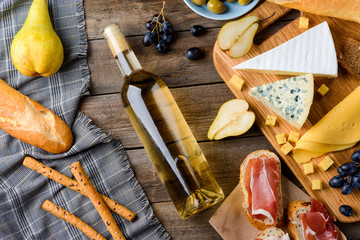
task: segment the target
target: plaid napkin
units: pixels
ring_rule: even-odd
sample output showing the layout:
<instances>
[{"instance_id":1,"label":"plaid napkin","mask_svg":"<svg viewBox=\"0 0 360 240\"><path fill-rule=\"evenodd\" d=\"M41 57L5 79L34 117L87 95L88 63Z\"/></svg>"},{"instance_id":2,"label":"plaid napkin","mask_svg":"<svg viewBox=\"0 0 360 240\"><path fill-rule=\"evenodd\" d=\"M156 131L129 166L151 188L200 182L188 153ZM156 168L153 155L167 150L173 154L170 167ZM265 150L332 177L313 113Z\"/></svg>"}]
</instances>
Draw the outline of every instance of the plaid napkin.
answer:
<instances>
[{"instance_id":1,"label":"plaid napkin","mask_svg":"<svg viewBox=\"0 0 360 240\"><path fill-rule=\"evenodd\" d=\"M169 235L155 217L149 202L134 175L123 147L119 141L112 141L98 128L91 124L91 120L76 109L81 96L87 94L90 77L87 61L87 44L83 6L82 0L48 0L49 10L53 25L64 45L65 57L64 63L60 71L56 74L47 78L40 77L32 78L21 75L12 64L9 52L12 40L23 24L31 4L31 0L1 0L0 5L0 77L13 87L51 110L61 118L71 127L74 137L74 145L67 153L56 155L51 154L15 139L0 129L0 239L88 239L85 235L68 223L48 213L41 208L42 203L47 199L64 208L82 219L107 239L112 238L89 199L23 166L22 162L25 155L31 156L66 175L72 177L68 165L79 160L100 193L108 196L129 208L137 214L137 219L131 223L114 213L115 219L127 239L170 239Z\"/></svg>"}]
</instances>

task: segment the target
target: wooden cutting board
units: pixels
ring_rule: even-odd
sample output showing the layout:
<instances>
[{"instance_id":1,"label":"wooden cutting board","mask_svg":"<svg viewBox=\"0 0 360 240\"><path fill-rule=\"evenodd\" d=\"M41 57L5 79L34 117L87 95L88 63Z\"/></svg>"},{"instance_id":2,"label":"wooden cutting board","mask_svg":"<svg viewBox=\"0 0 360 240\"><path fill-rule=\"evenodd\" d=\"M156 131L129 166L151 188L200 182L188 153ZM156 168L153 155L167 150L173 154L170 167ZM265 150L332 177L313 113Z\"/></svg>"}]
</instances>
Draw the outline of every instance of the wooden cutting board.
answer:
<instances>
[{"instance_id":1,"label":"wooden cutting board","mask_svg":"<svg viewBox=\"0 0 360 240\"><path fill-rule=\"evenodd\" d=\"M360 221L360 190L355 189L350 195L345 196L341 194L340 189L332 189L328 184L329 180L337 174L337 167L346 162L351 161L350 157L353 151L359 148L359 144L349 150L327 154L336 162L328 171L324 172L316 166L325 156L320 157L312 160L315 166L315 174L304 175L302 167L296 163L291 154L286 156L280 151L281 146L277 144L275 137L278 134L283 133L287 134L292 130L300 132L302 135L316 123L330 110L341 101L359 85L360 81L353 77L348 73L339 65L338 78L315 78L315 90L317 89L324 83L331 89L323 98L315 91L314 100L308 119L304 126L299 130L293 127L279 116L275 127L269 127L265 125L265 121L268 114L274 115L276 114L261 103L249 96L249 90L253 87L278 80L287 78L291 76L267 74L233 70L232 67L251 58L267 51L306 31L303 29L299 29L299 18L292 22L259 45L254 45L248 54L238 59L233 59L228 56L215 44L213 52L213 59L216 70L237 98L245 99L249 103L251 110L255 112L257 125L311 196L321 201L326 205L328 210L342 222L355 222ZM309 28L313 27L326 20L330 27L334 41L337 53L341 50L342 43L346 37L352 37L360 40L360 24L328 17L324 17L308 14L303 14L310 19L310 24ZM267 17L271 13L275 11L279 11L279 6L265 2L248 15L257 15L261 19ZM229 81L235 73L246 80L245 84L241 92L237 90L228 84ZM341 204L346 204L350 206L354 209L354 214L350 217L346 217L341 214L338 209ZM323 183L323 190L319 191L312 191L311 182L314 179L321 179ZM272 18L272 22L277 19L287 11L281 8L281 13L276 15ZM265 28L270 23L266 21L260 23L259 31Z\"/></svg>"}]
</instances>

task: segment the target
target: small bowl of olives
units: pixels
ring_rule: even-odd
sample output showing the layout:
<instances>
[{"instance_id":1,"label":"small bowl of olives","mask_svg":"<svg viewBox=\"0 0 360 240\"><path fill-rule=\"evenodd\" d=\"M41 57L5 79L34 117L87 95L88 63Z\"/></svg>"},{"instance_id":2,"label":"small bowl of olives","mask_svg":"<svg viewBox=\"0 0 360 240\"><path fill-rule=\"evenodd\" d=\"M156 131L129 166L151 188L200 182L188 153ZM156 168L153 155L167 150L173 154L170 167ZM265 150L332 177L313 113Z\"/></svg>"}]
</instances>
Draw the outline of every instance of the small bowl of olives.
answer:
<instances>
[{"instance_id":1,"label":"small bowl of olives","mask_svg":"<svg viewBox=\"0 0 360 240\"><path fill-rule=\"evenodd\" d=\"M188 7L198 14L209 19L218 20L228 20L236 18L241 16L245 14L255 7L260 0L201 0L184 0Z\"/></svg>"}]
</instances>

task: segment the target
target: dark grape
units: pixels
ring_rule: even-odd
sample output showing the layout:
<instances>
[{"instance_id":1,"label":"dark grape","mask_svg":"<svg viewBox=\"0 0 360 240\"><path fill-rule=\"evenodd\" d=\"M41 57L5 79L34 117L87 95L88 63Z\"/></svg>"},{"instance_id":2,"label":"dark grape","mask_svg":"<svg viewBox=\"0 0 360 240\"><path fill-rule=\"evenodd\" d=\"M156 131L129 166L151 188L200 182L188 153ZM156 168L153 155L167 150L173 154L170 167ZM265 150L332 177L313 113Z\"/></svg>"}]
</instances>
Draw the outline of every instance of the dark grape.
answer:
<instances>
[{"instance_id":1,"label":"dark grape","mask_svg":"<svg viewBox=\"0 0 360 240\"><path fill-rule=\"evenodd\" d=\"M154 32L151 32L151 38L153 43L157 44L159 40L158 37L158 33L156 31L152 31Z\"/></svg>"},{"instance_id":2,"label":"dark grape","mask_svg":"<svg viewBox=\"0 0 360 240\"><path fill-rule=\"evenodd\" d=\"M193 36L198 36L202 35L205 31L205 29L200 25L195 25L191 27L190 31Z\"/></svg>"},{"instance_id":3,"label":"dark grape","mask_svg":"<svg viewBox=\"0 0 360 240\"><path fill-rule=\"evenodd\" d=\"M155 47L157 51L159 51L161 53L165 53L169 51L169 47L167 43L163 40L161 39L156 45Z\"/></svg>"},{"instance_id":4,"label":"dark grape","mask_svg":"<svg viewBox=\"0 0 360 240\"><path fill-rule=\"evenodd\" d=\"M340 213L344 215L345 216L351 216L353 214L353 210L350 206L346 205L341 205L339 208Z\"/></svg>"},{"instance_id":5,"label":"dark grape","mask_svg":"<svg viewBox=\"0 0 360 240\"><path fill-rule=\"evenodd\" d=\"M156 23L151 21L148 21L146 24L146 29L150 31L152 31L156 25Z\"/></svg>"},{"instance_id":6,"label":"dark grape","mask_svg":"<svg viewBox=\"0 0 360 240\"><path fill-rule=\"evenodd\" d=\"M165 33L170 34L174 33L173 32L172 24L168 21L167 21L163 23L162 29Z\"/></svg>"},{"instance_id":7,"label":"dark grape","mask_svg":"<svg viewBox=\"0 0 360 240\"><path fill-rule=\"evenodd\" d=\"M142 42L144 46L149 46L153 44L153 42L151 36L151 32L147 32L143 37Z\"/></svg>"},{"instance_id":8,"label":"dark grape","mask_svg":"<svg viewBox=\"0 0 360 240\"><path fill-rule=\"evenodd\" d=\"M340 166L340 167L342 171L345 175L350 175L356 173L358 169L357 166L358 165L354 162L348 162L344 164Z\"/></svg>"},{"instance_id":9,"label":"dark grape","mask_svg":"<svg viewBox=\"0 0 360 240\"><path fill-rule=\"evenodd\" d=\"M341 166L337 168L337 172L342 176L345 176L345 174L342 169Z\"/></svg>"},{"instance_id":10,"label":"dark grape","mask_svg":"<svg viewBox=\"0 0 360 240\"><path fill-rule=\"evenodd\" d=\"M351 176L351 182L354 187L358 189L360 189L360 174L353 174L355 175Z\"/></svg>"},{"instance_id":11,"label":"dark grape","mask_svg":"<svg viewBox=\"0 0 360 240\"><path fill-rule=\"evenodd\" d=\"M335 176L331 179L330 179L329 183L330 187L335 188L339 188L343 186L345 182L344 178L342 177L344 176L338 175Z\"/></svg>"},{"instance_id":12,"label":"dark grape","mask_svg":"<svg viewBox=\"0 0 360 240\"><path fill-rule=\"evenodd\" d=\"M351 193L352 192L354 188L353 185L347 182L341 187L341 192L343 195L347 195Z\"/></svg>"},{"instance_id":13,"label":"dark grape","mask_svg":"<svg viewBox=\"0 0 360 240\"><path fill-rule=\"evenodd\" d=\"M356 162L360 162L360 149L355 151L354 151L352 155L351 156L352 161Z\"/></svg>"},{"instance_id":14,"label":"dark grape","mask_svg":"<svg viewBox=\"0 0 360 240\"><path fill-rule=\"evenodd\" d=\"M162 38L165 42L170 43L173 41L173 36L174 35L170 34L165 33L162 37Z\"/></svg>"},{"instance_id":15,"label":"dark grape","mask_svg":"<svg viewBox=\"0 0 360 240\"><path fill-rule=\"evenodd\" d=\"M189 60L196 60L202 58L204 54L201 49L200 49L196 47L191 47L193 48L189 48L186 52L186 55Z\"/></svg>"}]
</instances>

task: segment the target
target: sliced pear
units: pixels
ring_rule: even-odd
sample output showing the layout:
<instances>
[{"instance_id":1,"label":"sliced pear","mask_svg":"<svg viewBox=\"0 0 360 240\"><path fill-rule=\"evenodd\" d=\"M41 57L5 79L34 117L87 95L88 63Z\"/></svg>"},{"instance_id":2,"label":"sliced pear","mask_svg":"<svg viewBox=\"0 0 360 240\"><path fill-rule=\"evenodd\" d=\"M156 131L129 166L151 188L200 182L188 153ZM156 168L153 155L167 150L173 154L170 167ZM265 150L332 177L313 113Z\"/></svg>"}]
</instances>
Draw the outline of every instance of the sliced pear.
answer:
<instances>
[{"instance_id":1,"label":"sliced pear","mask_svg":"<svg viewBox=\"0 0 360 240\"><path fill-rule=\"evenodd\" d=\"M257 16L249 16L239 19L240 20L230 22L225 24L221 29L218 35L217 42L219 47L223 50L227 50L231 48L233 46L237 39L239 39L249 27L259 20Z\"/></svg>"},{"instance_id":2,"label":"sliced pear","mask_svg":"<svg viewBox=\"0 0 360 240\"><path fill-rule=\"evenodd\" d=\"M239 99L234 99L225 103L221 106L217 115L215 119L210 127L207 135L210 140L218 140L226 137L233 136L237 136L242 134L248 131L255 122L255 113L248 111L249 105L245 100Z\"/></svg>"},{"instance_id":3,"label":"sliced pear","mask_svg":"<svg viewBox=\"0 0 360 240\"><path fill-rule=\"evenodd\" d=\"M236 58L240 57L244 55L251 49L254 37L258 28L258 23L254 23L242 34L232 46L229 51L229 55L234 58Z\"/></svg>"}]
</instances>

